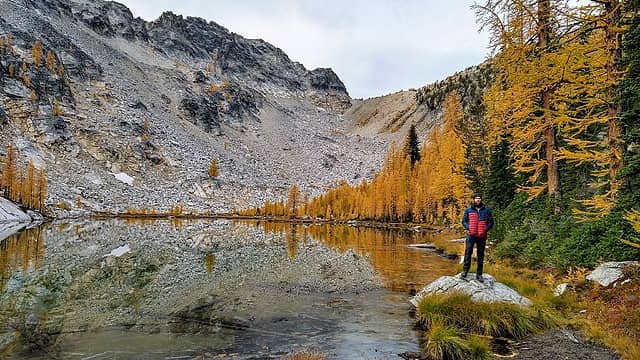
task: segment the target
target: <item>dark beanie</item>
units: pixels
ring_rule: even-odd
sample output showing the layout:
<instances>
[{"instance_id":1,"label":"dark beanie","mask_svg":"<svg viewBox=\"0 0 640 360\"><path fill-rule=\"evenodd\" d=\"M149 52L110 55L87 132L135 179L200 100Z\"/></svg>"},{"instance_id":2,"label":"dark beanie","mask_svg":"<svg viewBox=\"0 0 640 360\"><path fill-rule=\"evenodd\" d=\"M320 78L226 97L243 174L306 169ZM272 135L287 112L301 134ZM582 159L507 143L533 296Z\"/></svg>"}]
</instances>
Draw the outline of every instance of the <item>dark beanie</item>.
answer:
<instances>
[{"instance_id":1,"label":"dark beanie","mask_svg":"<svg viewBox=\"0 0 640 360\"><path fill-rule=\"evenodd\" d=\"M473 194L473 197L474 199L478 197L481 198L482 198L482 195L479 193L477 192Z\"/></svg>"}]
</instances>

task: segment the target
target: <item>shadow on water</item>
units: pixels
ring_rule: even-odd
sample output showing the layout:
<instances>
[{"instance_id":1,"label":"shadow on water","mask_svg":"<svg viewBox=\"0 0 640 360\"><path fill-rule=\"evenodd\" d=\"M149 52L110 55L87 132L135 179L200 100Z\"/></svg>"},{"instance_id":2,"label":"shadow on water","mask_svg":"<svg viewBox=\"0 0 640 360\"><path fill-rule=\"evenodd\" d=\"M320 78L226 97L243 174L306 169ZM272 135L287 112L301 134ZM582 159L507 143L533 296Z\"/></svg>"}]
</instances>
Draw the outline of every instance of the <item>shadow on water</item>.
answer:
<instances>
[{"instance_id":1,"label":"shadow on water","mask_svg":"<svg viewBox=\"0 0 640 360\"><path fill-rule=\"evenodd\" d=\"M435 236L450 237L455 235L395 229L380 229L323 224L308 225L266 222L232 222L227 220L169 221L143 221L132 219L52 224L22 231L0 242L0 284L3 290L0 300L0 350L5 358L142 358L190 357L275 358L295 350L316 349L333 358L349 359L370 358L387 359L403 352L418 351L419 341L407 300L410 294L438 277L455 271L456 263L427 250L408 248L408 244L433 242ZM382 288L367 286L367 270L382 282Z\"/></svg>"}]
</instances>

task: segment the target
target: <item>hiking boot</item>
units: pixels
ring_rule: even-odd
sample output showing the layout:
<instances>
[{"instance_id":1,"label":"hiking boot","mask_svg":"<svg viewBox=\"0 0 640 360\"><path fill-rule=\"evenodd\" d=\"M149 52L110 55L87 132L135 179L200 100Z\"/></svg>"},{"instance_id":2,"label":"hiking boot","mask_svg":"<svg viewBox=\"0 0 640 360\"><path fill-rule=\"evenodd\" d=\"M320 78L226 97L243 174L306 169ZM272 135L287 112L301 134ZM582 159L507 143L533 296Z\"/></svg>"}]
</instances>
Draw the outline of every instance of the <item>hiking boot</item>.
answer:
<instances>
[{"instance_id":1,"label":"hiking boot","mask_svg":"<svg viewBox=\"0 0 640 360\"><path fill-rule=\"evenodd\" d=\"M476 276L476 280L480 282L480 283L484 283L484 280L481 274L477 274Z\"/></svg>"},{"instance_id":2,"label":"hiking boot","mask_svg":"<svg viewBox=\"0 0 640 360\"><path fill-rule=\"evenodd\" d=\"M460 279L465 280L466 280L467 274L466 270L465 272L464 270L459 276Z\"/></svg>"}]
</instances>

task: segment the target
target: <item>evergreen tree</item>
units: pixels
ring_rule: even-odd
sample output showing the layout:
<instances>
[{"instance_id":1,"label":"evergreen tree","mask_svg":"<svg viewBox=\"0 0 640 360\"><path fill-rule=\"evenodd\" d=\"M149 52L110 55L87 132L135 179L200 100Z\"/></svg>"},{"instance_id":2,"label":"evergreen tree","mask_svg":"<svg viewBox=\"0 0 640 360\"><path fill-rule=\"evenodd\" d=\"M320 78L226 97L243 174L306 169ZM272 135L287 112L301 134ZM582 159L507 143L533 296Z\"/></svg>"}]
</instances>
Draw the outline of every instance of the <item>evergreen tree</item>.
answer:
<instances>
[{"instance_id":1,"label":"evergreen tree","mask_svg":"<svg viewBox=\"0 0 640 360\"><path fill-rule=\"evenodd\" d=\"M486 186L488 167L489 167L487 130L484 119L484 107L479 98L478 103L471 105L464 115L464 118L459 125L459 130L465 149L465 162L463 170L465 177L469 183L469 187L477 191L484 192Z\"/></svg>"},{"instance_id":2,"label":"evergreen tree","mask_svg":"<svg viewBox=\"0 0 640 360\"><path fill-rule=\"evenodd\" d=\"M516 187L516 183L513 169L510 164L509 153L509 145L508 140L504 139L493 148L490 159L489 171L486 184L486 194L488 199L498 208L502 209L506 207L514 198Z\"/></svg>"},{"instance_id":3,"label":"evergreen tree","mask_svg":"<svg viewBox=\"0 0 640 360\"><path fill-rule=\"evenodd\" d=\"M638 233L640 229L640 213L636 212L640 209L640 74L640 17L637 12L640 8L640 1L631 1L628 5L635 14L630 21L628 30L624 36L623 47L623 64L627 69L626 75L620 85L620 95L622 102L622 111L620 119L623 130L623 138L625 143L630 144L627 148L622 159L623 166L618 175L621 182L620 193L614 210L631 211L626 216ZM640 247L640 239L630 243ZM628 239L633 240L634 236Z\"/></svg>"},{"instance_id":4,"label":"evergreen tree","mask_svg":"<svg viewBox=\"0 0 640 360\"><path fill-rule=\"evenodd\" d=\"M413 167L416 162L420 160L420 146L415 126L415 124L411 124L410 128L405 138L403 146L403 152L404 156L409 157L411 162L411 167Z\"/></svg>"},{"instance_id":5,"label":"evergreen tree","mask_svg":"<svg viewBox=\"0 0 640 360\"><path fill-rule=\"evenodd\" d=\"M51 73L55 73L56 71L57 65L54 53L50 50L47 53L46 57L45 62L47 68Z\"/></svg>"}]
</instances>

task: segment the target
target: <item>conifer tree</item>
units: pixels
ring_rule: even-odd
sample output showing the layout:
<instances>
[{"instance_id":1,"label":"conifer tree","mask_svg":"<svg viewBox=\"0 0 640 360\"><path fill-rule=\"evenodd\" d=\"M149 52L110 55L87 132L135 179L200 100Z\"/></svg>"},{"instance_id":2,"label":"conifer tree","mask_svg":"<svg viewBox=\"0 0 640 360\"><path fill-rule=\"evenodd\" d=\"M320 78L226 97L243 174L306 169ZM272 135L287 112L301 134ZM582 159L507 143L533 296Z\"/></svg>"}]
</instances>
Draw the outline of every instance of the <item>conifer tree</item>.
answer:
<instances>
[{"instance_id":1,"label":"conifer tree","mask_svg":"<svg viewBox=\"0 0 640 360\"><path fill-rule=\"evenodd\" d=\"M46 173L43 166L41 167L38 173L38 200L37 209L41 212L45 212L45 202L47 195L48 188L47 185Z\"/></svg>"},{"instance_id":2,"label":"conifer tree","mask_svg":"<svg viewBox=\"0 0 640 360\"><path fill-rule=\"evenodd\" d=\"M2 176L2 191L5 197L10 198L14 192L14 186L17 181L17 154L16 150L12 144L7 145L6 154Z\"/></svg>"},{"instance_id":3,"label":"conifer tree","mask_svg":"<svg viewBox=\"0 0 640 360\"><path fill-rule=\"evenodd\" d=\"M298 188L294 183L291 187L289 192L286 206L287 210L287 215L290 217L296 217L297 213L297 209L299 205L300 201L300 194L298 190Z\"/></svg>"},{"instance_id":4,"label":"conifer tree","mask_svg":"<svg viewBox=\"0 0 640 360\"><path fill-rule=\"evenodd\" d=\"M36 40L33 45L31 51L32 55L35 65L39 67L42 61L43 53L43 49L40 40Z\"/></svg>"},{"instance_id":5,"label":"conifer tree","mask_svg":"<svg viewBox=\"0 0 640 360\"><path fill-rule=\"evenodd\" d=\"M631 144L624 153L622 160L623 166L619 173L621 187L616 207L627 212L626 219L632 224L636 234L629 236L625 239L629 245L640 247L640 211L640 163L640 123L640 93L639 89L640 75L640 2L632 1L627 4L626 10L633 14L627 25L629 30L625 33L623 41L623 52L622 65L626 67L627 71L620 85L620 94L622 109L620 120L623 131L624 143Z\"/></svg>"},{"instance_id":6,"label":"conifer tree","mask_svg":"<svg viewBox=\"0 0 640 360\"><path fill-rule=\"evenodd\" d=\"M219 171L216 159L212 159L209 166L208 173L209 177L214 178L218 177L219 175Z\"/></svg>"},{"instance_id":7,"label":"conifer tree","mask_svg":"<svg viewBox=\"0 0 640 360\"><path fill-rule=\"evenodd\" d=\"M57 66L55 56L54 54L50 49L47 53L46 57L45 62L47 68L52 74L56 72Z\"/></svg>"},{"instance_id":8,"label":"conifer tree","mask_svg":"<svg viewBox=\"0 0 640 360\"><path fill-rule=\"evenodd\" d=\"M505 138L492 149L486 188L487 198L490 199L495 206L499 208L505 208L514 198L516 187L516 183L512 168L510 164L509 153L509 145L507 140Z\"/></svg>"},{"instance_id":9,"label":"conifer tree","mask_svg":"<svg viewBox=\"0 0 640 360\"><path fill-rule=\"evenodd\" d=\"M29 162L28 167L27 175L25 179L22 184L22 193L21 197L23 205L27 207L32 209L36 208L36 204L33 201L33 196L35 184L35 167L33 162Z\"/></svg>"},{"instance_id":10,"label":"conifer tree","mask_svg":"<svg viewBox=\"0 0 640 360\"><path fill-rule=\"evenodd\" d=\"M412 168L416 162L420 160L420 146L417 133L416 131L415 124L411 124L408 132L405 138L403 146L403 154L410 159Z\"/></svg>"},{"instance_id":11,"label":"conifer tree","mask_svg":"<svg viewBox=\"0 0 640 360\"><path fill-rule=\"evenodd\" d=\"M53 116L61 116L62 114L62 110L60 105L56 98L55 100L54 98L52 105L52 112Z\"/></svg>"},{"instance_id":12,"label":"conifer tree","mask_svg":"<svg viewBox=\"0 0 640 360\"><path fill-rule=\"evenodd\" d=\"M550 0L533 0L525 1L506 0L502 1L488 1L483 5L474 5L483 27L488 27L492 35L492 46L499 51L493 59L497 70L497 79L483 97L487 110L487 120L491 129L493 146L502 135L508 133L511 137L510 145L515 171L530 175L522 188L528 192L530 198L536 197L546 190L549 197L556 202L560 195L560 178L557 155L557 118L554 114L553 104L555 86L562 81L562 68L549 63L549 55L557 41L557 34L552 24L557 24Z\"/></svg>"}]
</instances>

